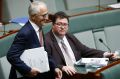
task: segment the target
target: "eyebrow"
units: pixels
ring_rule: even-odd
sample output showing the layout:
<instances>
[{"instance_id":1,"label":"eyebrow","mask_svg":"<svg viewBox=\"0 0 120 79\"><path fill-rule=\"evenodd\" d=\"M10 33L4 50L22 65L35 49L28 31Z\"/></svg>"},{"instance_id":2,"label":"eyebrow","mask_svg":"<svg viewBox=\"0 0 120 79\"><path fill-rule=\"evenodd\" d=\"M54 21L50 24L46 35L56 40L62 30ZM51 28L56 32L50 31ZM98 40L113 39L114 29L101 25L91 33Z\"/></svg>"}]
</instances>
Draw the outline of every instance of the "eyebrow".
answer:
<instances>
[{"instance_id":1,"label":"eyebrow","mask_svg":"<svg viewBox=\"0 0 120 79\"><path fill-rule=\"evenodd\" d=\"M42 15L40 16L44 16L48 15L48 12Z\"/></svg>"}]
</instances>

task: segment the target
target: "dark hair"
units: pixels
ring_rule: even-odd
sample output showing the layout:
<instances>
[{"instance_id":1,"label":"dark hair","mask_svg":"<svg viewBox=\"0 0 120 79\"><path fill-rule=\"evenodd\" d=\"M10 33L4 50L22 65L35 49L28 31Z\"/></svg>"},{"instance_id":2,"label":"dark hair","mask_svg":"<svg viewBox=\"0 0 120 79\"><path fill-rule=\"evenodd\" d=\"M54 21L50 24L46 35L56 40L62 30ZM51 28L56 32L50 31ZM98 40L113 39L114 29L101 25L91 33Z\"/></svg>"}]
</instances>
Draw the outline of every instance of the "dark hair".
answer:
<instances>
[{"instance_id":1,"label":"dark hair","mask_svg":"<svg viewBox=\"0 0 120 79\"><path fill-rule=\"evenodd\" d=\"M54 25L57 19L60 18L61 19L66 18L68 21L69 23L69 19L68 16L65 12L61 11L60 11L56 13L55 13L52 18L52 21L53 25Z\"/></svg>"}]
</instances>

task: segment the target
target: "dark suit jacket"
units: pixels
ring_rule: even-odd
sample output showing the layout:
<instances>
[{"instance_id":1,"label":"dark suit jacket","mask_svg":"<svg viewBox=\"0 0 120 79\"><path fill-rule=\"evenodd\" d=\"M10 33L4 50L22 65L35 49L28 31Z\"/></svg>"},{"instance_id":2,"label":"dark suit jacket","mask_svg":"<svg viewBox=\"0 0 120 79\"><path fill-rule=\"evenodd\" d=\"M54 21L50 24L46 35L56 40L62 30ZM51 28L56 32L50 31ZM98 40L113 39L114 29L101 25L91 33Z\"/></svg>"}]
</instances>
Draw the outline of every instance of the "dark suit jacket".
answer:
<instances>
[{"instance_id":1,"label":"dark suit jacket","mask_svg":"<svg viewBox=\"0 0 120 79\"><path fill-rule=\"evenodd\" d=\"M24 75L31 71L31 68L26 65L23 61L22 62L20 58L21 54L25 51L23 50L34 48L40 47L40 44L37 36L35 32L35 31L30 23L31 22L27 22L25 26L23 26L16 36L12 45L11 46L11 47L8 52L7 57L8 61L10 62L12 66L9 79L16 79L16 74L15 69L19 71L22 75ZM41 78L33 78L34 79L53 79L51 78L46 78L47 74L48 75L47 73L43 73L42 75L41 73L39 77ZM51 70L52 71L54 71L54 63L53 63L51 58L49 58L49 62ZM25 79L29 79L29 78L26 77ZM53 72L52 74L54 74ZM30 79L31 79L32 79L31 77Z\"/></svg>"},{"instance_id":2,"label":"dark suit jacket","mask_svg":"<svg viewBox=\"0 0 120 79\"><path fill-rule=\"evenodd\" d=\"M103 53L105 52L102 51L90 48L89 48L81 43L81 42L76 39L78 38L76 38L72 35L67 33L66 36L67 39L71 47L77 61L80 59L82 58L80 57L103 57ZM54 58L55 62L60 69L61 67L66 65L65 62L65 60L62 53L60 48L58 44L56 39L53 34L51 30L50 32L47 33L45 37L46 46L47 50L48 53Z\"/></svg>"}]
</instances>

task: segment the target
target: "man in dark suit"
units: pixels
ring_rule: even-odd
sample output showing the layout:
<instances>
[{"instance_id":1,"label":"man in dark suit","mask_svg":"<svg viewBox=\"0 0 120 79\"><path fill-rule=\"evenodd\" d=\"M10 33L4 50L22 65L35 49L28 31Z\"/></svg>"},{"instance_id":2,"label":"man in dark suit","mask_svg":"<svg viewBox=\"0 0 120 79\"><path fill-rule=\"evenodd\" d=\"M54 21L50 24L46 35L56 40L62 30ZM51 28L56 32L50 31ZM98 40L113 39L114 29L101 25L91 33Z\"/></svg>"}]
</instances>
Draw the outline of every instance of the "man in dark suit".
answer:
<instances>
[{"instance_id":1,"label":"man in dark suit","mask_svg":"<svg viewBox=\"0 0 120 79\"><path fill-rule=\"evenodd\" d=\"M63 12L58 12L53 16L52 21L52 30L46 34L45 39L47 51L54 59L58 67L64 72L68 75L72 75L71 76L75 74L76 72L73 66L74 65L69 64L69 62L72 62L73 64L77 61L81 59L81 57L86 57L84 58L91 57L108 57L112 56L113 57L114 55L110 53L99 50L93 49L88 47L84 45L79 41L75 38L76 37L72 35L68 33L67 33L69 26L69 20L67 15ZM62 44L62 41L64 41L64 44L66 45L66 49ZM69 60L68 57L66 57L65 53L70 53L66 55L69 55ZM67 52L66 50L67 48Z\"/></svg>"},{"instance_id":2,"label":"man in dark suit","mask_svg":"<svg viewBox=\"0 0 120 79\"><path fill-rule=\"evenodd\" d=\"M9 79L17 79L16 70L24 77L18 78L21 79L54 79L55 77L56 74L57 76L57 77L61 78L62 76L62 72L58 69L60 68L56 68L56 65L55 65L53 60L52 60L50 56L49 59L50 70L49 72L41 73L39 72L37 68L32 68L25 64L20 58L20 57L25 50L39 47L43 46L43 37L40 37L39 35L40 31L42 34L42 27L48 18L47 13L48 15L48 10L46 4L43 2L38 1L34 1L34 3L33 1L29 7L29 20L20 30L17 34L12 45L11 46L11 47L8 52L7 57L8 61L10 62L12 66L10 74ZM38 39L40 38L41 40Z\"/></svg>"}]
</instances>

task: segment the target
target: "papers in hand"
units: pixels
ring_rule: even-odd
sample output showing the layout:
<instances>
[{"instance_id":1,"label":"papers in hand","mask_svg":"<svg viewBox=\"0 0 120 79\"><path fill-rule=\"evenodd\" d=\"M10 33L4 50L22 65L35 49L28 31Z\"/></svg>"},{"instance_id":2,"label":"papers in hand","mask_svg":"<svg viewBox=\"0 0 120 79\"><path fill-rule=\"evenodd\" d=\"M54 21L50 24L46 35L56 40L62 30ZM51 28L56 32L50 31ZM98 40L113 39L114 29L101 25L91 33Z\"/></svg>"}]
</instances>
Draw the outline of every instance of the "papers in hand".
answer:
<instances>
[{"instance_id":1,"label":"papers in hand","mask_svg":"<svg viewBox=\"0 0 120 79\"><path fill-rule=\"evenodd\" d=\"M20 57L22 61L24 61L25 64L32 68L34 67L35 68L39 69L40 74L41 73L46 72L50 70L49 67L49 65L47 53L44 49L44 47L38 47L40 48L36 48L25 50L21 56ZM19 76L18 79L20 77L19 73L16 74Z\"/></svg>"},{"instance_id":2,"label":"papers in hand","mask_svg":"<svg viewBox=\"0 0 120 79\"><path fill-rule=\"evenodd\" d=\"M106 66L108 63L109 59L107 58L82 58L74 64L79 65L92 64L94 66L99 67Z\"/></svg>"}]
</instances>

